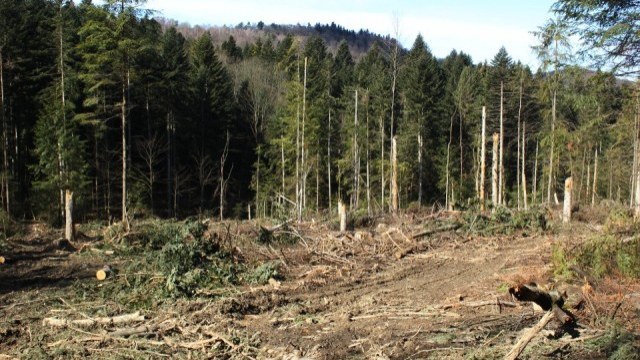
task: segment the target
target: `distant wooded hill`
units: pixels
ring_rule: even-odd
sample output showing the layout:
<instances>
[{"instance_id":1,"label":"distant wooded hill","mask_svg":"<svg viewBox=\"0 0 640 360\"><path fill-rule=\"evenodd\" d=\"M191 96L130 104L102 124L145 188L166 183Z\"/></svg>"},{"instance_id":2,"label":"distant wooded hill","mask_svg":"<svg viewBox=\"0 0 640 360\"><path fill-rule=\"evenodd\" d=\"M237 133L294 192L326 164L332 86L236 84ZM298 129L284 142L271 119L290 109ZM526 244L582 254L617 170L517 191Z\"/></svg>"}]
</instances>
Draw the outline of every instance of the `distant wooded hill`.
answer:
<instances>
[{"instance_id":1,"label":"distant wooded hill","mask_svg":"<svg viewBox=\"0 0 640 360\"><path fill-rule=\"evenodd\" d=\"M396 41L388 35L384 36L372 32L366 29L361 29L357 31L348 29L333 22L329 24L305 24L285 25L272 23L268 25L262 22L254 23L241 23L234 26L213 26L191 25L187 23L180 23L175 20L163 18L155 18L164 28L174 27L187 38L196 38L209 31L216 46L220 46L232 36L239 47L244 48L259 41L277 43L283 39L289 33L304 43L306 39L312 36L318 36L323 39L330 51L334 53L340 41L345 40L348 44L353 57L357 60L365 54L376 41L393 45Z\"/></svg>"}]
</instances>

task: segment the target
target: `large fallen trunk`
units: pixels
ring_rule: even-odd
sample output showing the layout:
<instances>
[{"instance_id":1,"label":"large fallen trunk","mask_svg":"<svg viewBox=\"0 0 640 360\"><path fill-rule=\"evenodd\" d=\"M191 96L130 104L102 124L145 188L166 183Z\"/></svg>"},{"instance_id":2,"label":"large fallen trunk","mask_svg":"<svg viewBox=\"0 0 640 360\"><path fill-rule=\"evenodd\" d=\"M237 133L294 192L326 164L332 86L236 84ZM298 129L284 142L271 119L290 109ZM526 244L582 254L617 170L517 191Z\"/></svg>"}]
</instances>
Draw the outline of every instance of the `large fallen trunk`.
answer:
<instances>
[{"instance_id":1,"label":"large fallen trunk","mask_svg":"<svg viewBox=\"0 0 640 360\"><path fill-rule=\"evenodd\" d=\"M552 311L555 317L561 324L566 325L575 322L573 314L563 309L564 299L561 294L554 290L548 292L541 289L533 284L529 285L521 284L509 289L509 293L513 295L517 300L534 302L544 310L548 311Z\"/></svg>"}]
</instances>

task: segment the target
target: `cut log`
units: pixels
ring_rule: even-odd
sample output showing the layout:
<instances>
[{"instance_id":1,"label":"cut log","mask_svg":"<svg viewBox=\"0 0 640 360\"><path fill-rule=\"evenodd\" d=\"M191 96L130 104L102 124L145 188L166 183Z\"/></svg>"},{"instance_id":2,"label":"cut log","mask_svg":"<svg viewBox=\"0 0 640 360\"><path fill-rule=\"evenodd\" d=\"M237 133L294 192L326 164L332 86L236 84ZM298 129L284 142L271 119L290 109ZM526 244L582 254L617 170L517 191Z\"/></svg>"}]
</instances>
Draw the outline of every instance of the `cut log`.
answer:
<instances>
[{"instance_id":1,"label":"cut log","mask_svg":"<svg viewBox=\"0 0 640 360\"><path fill-rule=\"evenodd\" d=\"M0 264L4 264L6 261L5 257L1 256L0 257Z\"/></svg>"},{"instance_id":2,"label":"cut log","mask_svg":"<svg viewBox=\"0 0 640 360\"><path fill-rule=\"evenodd\" d=\"M144 321L145 317L138 312L127 314L111 317L89 318L85 319L73 320L64 319L53 317L43 319L43 325L48 325L54 327L63 327L70 326L89 327L100 324L101 325L115 325L135 322Z\"/></svg>"},{"instance_id":3,"label":"cut log","mask_svg":"<svg viewBox=\"0 0 640 360\"><path fill-rule=\"evenodd\" d=\"M540 320L535 326L530 329L521 337L508 354L503 358L506 360L515 360L524 350L528 344L550 321L554 316L553 312L547 312Z\"/></svg>"},{"instance_id":4,"label":"cut log","mask_svg":"<svg viewBox=\"0 0 640 360\"><path fill-rule=\"evenodd\" d=\"M97 271L96 272L96 278L100 281L102 281L113 275L113 270L111 266L107 265L106 264L103 268Z\"/></svg>"},{"instance_id":5,"label":"cut log","mask_svg":"<svg viewBox=\"0 0 640 360\"><path fill-rule=\"evenodd\" d=\"M436 233L450 231L456 230L463 226L459 223L454 223L456 224L447 225L437 228L428 230L412 235L412 238L415 239L431 235Z\"/></svg>"}]
</instances>

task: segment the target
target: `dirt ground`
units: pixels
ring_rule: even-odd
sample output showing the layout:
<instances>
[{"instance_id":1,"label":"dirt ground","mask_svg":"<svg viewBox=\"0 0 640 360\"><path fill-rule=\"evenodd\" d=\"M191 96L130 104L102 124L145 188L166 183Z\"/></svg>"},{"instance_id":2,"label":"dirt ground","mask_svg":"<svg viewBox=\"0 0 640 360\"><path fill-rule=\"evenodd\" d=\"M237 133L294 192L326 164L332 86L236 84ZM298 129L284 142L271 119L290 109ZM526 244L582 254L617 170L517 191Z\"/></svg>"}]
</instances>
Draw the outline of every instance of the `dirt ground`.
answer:
<instances>
[{"instance_id":1,"label":"dirt ground","mask_svg":"<svg viewBox=\"0 0 640 360\"><path fill-rule=\"evenodd\" d=\"M192 297L154 301L142 306L125 293L104 293L106 283L95 280L95 271L107 263L123 269L130 255L91 250L104 240L99 236L84 236L68 250L55 241L61 235L38 224L28 224L24 234L11 238L3 254L7 261L0 266L0 359L98 358L105 359L175 358L266 359L501 359L524 333L544 315L530 304L514 301L506 290L515 284L535 282L538 286L565 292L578 325L564 332L552 321L526 348L520 359L554 358L559 359L607 358L614 353L636 359L640 336L640 284L607 279L597 281L590 279L558 280L551 267L552 245L564 241L578 242L599 229L580 223L568 228L543 231L515 231L505 235L481 236L462 229L447 228L460 215L441 213L382 217L342 234L327 224L311 222L292 226L292 233L300 239L294 243L260 244L247 235L232 246L246 262L279 261L281 277L260 285L244 284L205 290ZM260 227L256 222L234 222L225 227L236 234L258 234ZM135 288L136 274L121 274L105 281L120 281ZM145 318L119 324L112 317L137 313ZM58 326L51 323L51 318L73 321ZM615 349L623 342L622 333L629 344L626 349ZM81 323L109 317L104 323ZM424 230L437 229L432 234L420 235Z\"/></svg>"}]
</instances>

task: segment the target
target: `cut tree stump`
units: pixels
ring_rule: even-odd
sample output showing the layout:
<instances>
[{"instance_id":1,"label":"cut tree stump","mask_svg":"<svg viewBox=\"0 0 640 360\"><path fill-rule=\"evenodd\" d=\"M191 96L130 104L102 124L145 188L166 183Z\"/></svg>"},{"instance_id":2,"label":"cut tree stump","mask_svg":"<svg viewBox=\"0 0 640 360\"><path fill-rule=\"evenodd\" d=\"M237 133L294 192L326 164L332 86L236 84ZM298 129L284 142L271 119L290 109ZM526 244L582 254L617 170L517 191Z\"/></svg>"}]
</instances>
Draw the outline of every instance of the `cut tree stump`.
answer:
<instances>
[{"instance_id":1,"label":"cut tree stump","mask_svg":"<svg viewBox=\"0 0 640 360\"><path fill-rule=\"evenodd\" d=\"M53 246L54 246L59 249L62 250L73 252L77 251L77 248L68 240L64 238L63 238L58 239L53 241Z\"/></svg>"},{"instance_id":2,"label":"cut tree stump","mask_svg":"<svg viewBox=\"0 0 640 360\"><path fill-rule=\"evenodd\" d=\"M96 272L96 276L97 280L102 281L113 275L113 270L111 266L107 265L106 264L103 268L97 271Z\"/></svg>"}]
</instances>

